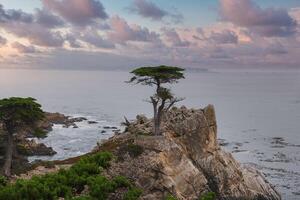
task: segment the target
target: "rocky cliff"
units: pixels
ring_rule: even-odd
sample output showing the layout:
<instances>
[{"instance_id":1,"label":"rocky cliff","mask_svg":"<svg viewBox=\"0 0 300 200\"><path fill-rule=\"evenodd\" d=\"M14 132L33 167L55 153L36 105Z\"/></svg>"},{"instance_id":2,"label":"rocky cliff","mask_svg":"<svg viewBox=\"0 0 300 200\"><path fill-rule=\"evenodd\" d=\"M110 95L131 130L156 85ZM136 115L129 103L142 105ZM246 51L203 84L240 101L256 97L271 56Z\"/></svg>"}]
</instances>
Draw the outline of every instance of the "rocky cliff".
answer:
<instances>
[{"instance_id":1,"label":"rocky cliff","mask_svg":"<svg viewBox=\"0 0 300 200\"><path fill-rule=\"evenodd\" d=\"M106 171L106 175L110 177L121 175L128 177L138 186L142 188L144 192L141 198L145 200L163 199L170 194L179 199L190 200L197 199L206 192L211 191L217 195L217 199L226 199L230 200L235 199L279 200L281 197L270 183L268 183L264 176L255 169L245 167L238 163L231 155L220 148L217 141L217 126L214 107L210 105L203 109L174 108L165 115L163 125L163 136L151 136L152 125L152 121L142 116L138 116L136 121L130 123L124 133L115 136L101 145L97 150L108 150L113 152L117 157L110 168Z\"/></svg>"}]
</instances>

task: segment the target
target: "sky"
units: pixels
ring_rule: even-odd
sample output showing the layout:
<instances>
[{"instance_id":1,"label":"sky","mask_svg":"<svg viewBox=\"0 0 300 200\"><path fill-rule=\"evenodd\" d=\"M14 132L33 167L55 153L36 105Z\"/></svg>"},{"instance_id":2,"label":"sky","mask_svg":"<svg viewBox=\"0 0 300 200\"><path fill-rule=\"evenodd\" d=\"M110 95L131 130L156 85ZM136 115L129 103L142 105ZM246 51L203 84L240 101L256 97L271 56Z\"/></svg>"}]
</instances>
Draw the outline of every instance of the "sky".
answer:
<instances>
[{"instance_id":1,"label":"sky","mask_svg":"<svg viewBox=\"0 0 300 200\"><path fill-rule=\"evenodd\" d=\"M26 68L79 69L124 69L138 66L173 65L189 68L258 68L269 69L273 68L288 69L293 68L300 69L300 0L153 0L25 0L0 0L0 68Z\"/></svg>"}]
</instances>

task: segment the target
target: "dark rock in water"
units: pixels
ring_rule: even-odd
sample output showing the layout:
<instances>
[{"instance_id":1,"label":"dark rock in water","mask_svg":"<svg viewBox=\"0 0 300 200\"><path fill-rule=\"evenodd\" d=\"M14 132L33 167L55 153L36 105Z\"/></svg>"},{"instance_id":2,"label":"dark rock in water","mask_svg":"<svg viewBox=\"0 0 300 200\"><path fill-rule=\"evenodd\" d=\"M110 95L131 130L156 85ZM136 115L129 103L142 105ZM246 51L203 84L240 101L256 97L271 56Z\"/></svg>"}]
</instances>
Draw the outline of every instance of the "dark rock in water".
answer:
<instances>
[{"instance_id":1,"label":"dark rock in water","mask_svg":"<svg viewBox=\"0 0 300 200\"><path fill-rule=\"evenodd\" d=\"M284 148L288 146L291 147L300 147L300 145L295 144L291 144L285 141L285 139L281 137L273 137L271 140L272 148Z\"/></svg>"},{"instance_id":2,"label":"dark rock in water","mask_svg":"<svg viewBox=\"0 0 300 200\"><path fill-rule=\"evenodd\" d=\"M104 130L102 130L101 133L106 133L106 131Z\"/></svg>"},{"instance_id":3,"label":"dark rock in water","mask_svg":"<svg viewBox=\"0 0 300 200\"><path fill-rule=\"evenodd\" d=\"M258 130L256 129L247 129L249 130L245 130L241 131L244 133L255 132Z\"/></svg>"},{"instance_id":4,"label":"dark rock in water","mask_svg":"<svg viewBox=\"0 0 300 200\"><path fill-rule=\"evenodd\" d=\"M268 159L262 159L259 161L270 162L276 162L287 163L292 162L292 159L287 157L284 153L278 152L274 154L273 153L273 157Z\"/></svg>"},{"instance_id":5,"label":"dark rock in water","mask_svg":"<svg viewBox=\"0 0 300 200\"><path fill-rule=\"evenodd\" d=\"M88 119L84 117L80 117L72 118L59 113L45 113L45 117L46 116L44 121L51 123L51 127L53 124L59 124L63 125L64 128L69 128L71 126L76 127L76 124L74 123L79 122L85 121Z\"/></svg>"},{"instance_id":6,"label":"dark rock in water","mask_svg":"<svg viewBox=\"0 0 300 200\"><path fill-rule=\"evenodd\" d=\"M19 143L18 142L17 148L19 153L23 155L30 156L36 155L41 156L50 156L56 154L56 153L51 147L47 147L45 144L41 143L37 143L33 140L26 140Z\"/></svg>"},{"instance_id":7,"label":"dark rock in water","mask_svg":"<svg viewBox=\"0 0 300 200\"><path fill-rule=\"evenodd\" d=\"M280 195L261 173L252 167L246 167L241 165L235 160L231 154L226 152L221 149L217 141L217 128L214 107L210 105L207 108L201 109L174 108L165 114L162 124L162 136L152 136L152 120L138 120L129 124L126 132L122 134L114 136L100 146L97 150L106 150L108 149L114 153L118 159L114 160L106 175L114 177L118 175L123 175L134 181L137 186L143 189L143 193L141 199L147 200L154 199L165 199L168 194L171 194L179 199L199 199L200 196L209 191L213 191L217 195L217 199L277 200L281 199ZM135 157L130 156L129 151L142 148L143 151ZM128 149L128 152L123 150ZM131 146L132 148L125 148Z\"/></svg>"},{"instance_id":8,"label":"dark rock in water","mask_svg":"<svg viewBox=\"0 0 300 200\"><path fill-rule=\"evenodd\" d=\"M236 153L247 152L247 150L243 150L237 149L235 150L233 150L232 153Z\"/></svg>"},{"instance_id":9,"label":"dark rock in water","mask_svg":"<svg viewBox=\"0 0 300 200\"><path fill-rule=\"evenodd\" d=\"M74 125L73 128L80 128L76 125Z\"/></svg>"},{"instance_id":10,"label":"dark rock in water","mask_svg":"<svg viewBox=\"0 0 300 200\"><path fill-rule=\"evenodd\" d=\"M119 129L117 127L113 126L103 126L103 129Z\"/></svg>"},{"instance_id":11,"label":"dark rock in water","mask_svg":"<svg viewBox=\"0 0 300 200\"><path fill-rule=\"evenodd\" d=\"M218 139L218 142L220 146L228 146L229 144L230 143L225 141L227 140L223 139Z\"/></svg>"},{"instance_id":12,"label":"dark rock in water","mask_svg":"<svg viewBox=\"0 0 300 200\"><path fill-rule=\"evenodd\" d=\"M85 121L88 119L84 117L80 117L72 118L68 117L67 121L70 123L80 122Z\"/></svg>"},{"instance_id":13,"label":"dark rock in water","mask_svg":"<svg viewBox=\"0 0 300 200\"><path fill-rule=\"evenodd\" d=\"M98 122L94 121L88 121L88 124L98 124Z\"/></svg>"}]
</instances>

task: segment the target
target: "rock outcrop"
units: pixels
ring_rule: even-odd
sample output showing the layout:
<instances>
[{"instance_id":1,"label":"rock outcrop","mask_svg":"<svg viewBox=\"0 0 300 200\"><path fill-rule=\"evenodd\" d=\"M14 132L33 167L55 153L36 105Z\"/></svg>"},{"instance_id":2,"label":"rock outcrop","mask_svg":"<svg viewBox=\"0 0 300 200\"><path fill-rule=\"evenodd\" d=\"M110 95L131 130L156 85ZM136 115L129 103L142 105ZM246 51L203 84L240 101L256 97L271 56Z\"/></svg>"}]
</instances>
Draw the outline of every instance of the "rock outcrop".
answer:
<instances>
[{"instance_id":1,"label":"rock outcrop","mask_svg":"<svg viewBox=\"0 0 300 200\"><path fill-rule=\"evenodd\" d=\"M13 162L12 171L15 173L19 173L27 170L31 165L28 163L27 156L50 156L56 154L52 147L48 147L44 144L40 143L36 140L30 138L37 137L41 137L39 138L47 137L47 133L51 131L54 124L59 124L66 128L72 127L77 128L76 122L86 121L87 119L83 117L78 117L74 118L58 113L53 113L45 112L45 117L41 120L37 122L35 128L25 126L19 129L18 133L15 136L16 149L15 154L13 158ZM0 123L0 169L4 163L4 158L6 147L6 136L3 124Z\"/></svg>"},{"instance_id":2,"label":"rock outcrop","mask_svg":"<svg viewBox=\"0 0 300 200\"><path fill-rule=\"evenodd\" d=\"M98 150L108 150L113 152L117 158L106 173L109 176L123 175L131 179L135 184L143 189L143 195L141 199L148 200L159 199L163 199L170 194L179 199L186 200L194 200L198 199L205 193L211 191L215 193L218 199L227 200L237 199L258 200L281 200L280 196L271 184L267 182L264 176L255 169L244 167L235 160L230 153L223 151L218 144L217 139L217 126L214 107L210 105L203 109L174 108L165 115L162 125L163 136L151 136L152 122L143 116L138 116L137 120L131 123L123 134L117 135L102 144Z\"/></svg>"}]
</instances>

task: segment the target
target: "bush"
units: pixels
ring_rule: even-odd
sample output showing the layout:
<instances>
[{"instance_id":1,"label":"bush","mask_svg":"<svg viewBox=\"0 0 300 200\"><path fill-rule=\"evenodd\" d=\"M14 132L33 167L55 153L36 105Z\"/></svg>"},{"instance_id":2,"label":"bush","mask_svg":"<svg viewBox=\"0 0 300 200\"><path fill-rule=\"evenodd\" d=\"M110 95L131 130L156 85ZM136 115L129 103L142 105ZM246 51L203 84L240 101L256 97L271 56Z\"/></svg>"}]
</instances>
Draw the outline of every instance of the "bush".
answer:
<instances>
[{"instance_id":1,"label":"bush","mask_svg":"<svg viewBox=\"0 0 300 200\"><path fill-rule=\"evenodd\" d=\"M29 180L17 180L15 184L7 184L5 177L0 177L0 200L56 200L60 198L79 200L105 200L109 194L122 187L128 188L128 192L124 196L124 200L136 200L141 194L141 190L132 187L132 183L124 177L118 176L111 180L109 180L100 174L101 173L101 169L109 167L109 163L112 158L112 154L108 152L103 152L88 156L83 158L67 170L63 169L56 173L47 174L42 176L37 176L33 177ZM85 185L89 185L89 195L76 197L79 194L84 190Z\"/></svg>"},{"instance_id":2,"label":"bush","mask_svg":"<svg viewBox=\"0 0 300 200\"><path fill-rule=\"evenodd\" d=\"M70 170L72 173L83 176L86 176L98 174L100 173L100 170L99 165L95 164L97 163L92 163L81 161L80 160L77 164L72 166Z\"/></svg>"},{"instance_id":3,"label":"bush","mask_svg":"<svg viewBox=\"0 0 300 200\"><path fill-rule=\"evenodd\" d=\"M113 180L117 186L118 187L130 187L131 185L130 181L125 177L121 176L118 176L113 179Z\"/></svg>"},{"instance_id":4,"label":"bush","mask_svg":"<svg viewBox=\"0 0 300 200\"><path fill-rule=\"evenodd\" d=\"M142 154L144 150L142 149L144 148L139 145L133 144L128 144L127 149L128 152L130 156L135 158L136 157L137 157Z\"/></svg>"},{"instance_id":5,"label":"bush","mask_svg":"<svg viewBox=\"0 0 300 200\"><path fill-rule=\"evenodd\" d=\"M39 177L33 177L29 180L17 180L15 184L9 184L7 185L4 178L0 176L0 199L7 200L44 200L42 199L53 200L62 197L66 199L71 199L75 195L83 190L85 185L89 184L91 191L91 195L97 199L105 199L109 193L114 191L118 187L129 185L129 182L123 177L117 177L112 181L110 181L100 175L101 168L106 168L109 166L109 162L112 158L112 154L107 152L102 152L94 155L85 157L75 164L68 170L61 170L57 173L44 175ZM86 196L87 197L79 197L74 199L92 199ZM95 195L99 195L100 191L104 194L102 198Z\"/></svg>"},{"instance_id":6,"label":"bush","mask_svg":"<svg viewBox=\"0 0 300 200\"><path fill-rule=\"evenodd\" d=\"M0 187L6 186L7 184L7 178L5 177L0 175Z\"/></svg>"},{"instance_id":7,"label":"bush","mask_svg":"<svg viewBox=\"0 0 300 200\"><path fill-rule=\"evenodd\" d=\"M142 190L138 188L133 188L135 187L131 188L130 188L126 194L125 194L123 199L126 200L137 200L142 193Z\"/></svg>"},{"instance_id":8,"label":"bush","mask_svg":"<svg viewBox=\"0 0 300 200\"><path fill-rule=\"evenodd\" d=\"M89 196L78 196L80 197L75 197L71 199L73 200L94 200Z\"/></svg>"},{"instance_id":9,"label":"bush","mask_svg":"<svg viewBox=\"0 0 300 200\"><path fill-rule=\"evenodd\" d=\"M34 136L38 138L43 138L47 137L47 132L41 129L37 128L36 128L32 134Z\"/></svg>"},{"instance_id":10,"label":"bush","mask_svg":"<svg viewBox=\"0 0 300 200\"><path fill-rule=\"evenodd\" d=\"M90 196L96 199L101 200L105 200L108 196L108 194L112 192L117 188L115 183L112 181L110 181L106 178L102 176L95 176L97 177L92 177L88 180L88 184L90 192Z\"/></svg>"},{"instance_id":11,"label":"bush","mask_svg":"<svg viewBox=\"0 0 300 200\"><path fill-rule=\"evenodd\" d=\"M200 199L201 200L215 200L216 198L216 194L213 192L207 192L207 193L203 195Z\"/></svg>"},{"instance_id":12,"label":"bush","mask_svg":"<svg viewBox=\"0 0 300 200\"><path fill-rule=\"evenodd\" d=\"M168 195L166 198L166 200L178 200L172 195Z\"/></svg>"}]
</instances>

